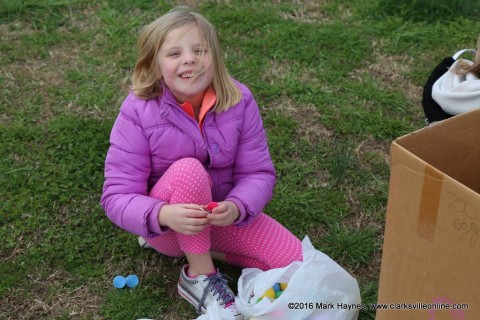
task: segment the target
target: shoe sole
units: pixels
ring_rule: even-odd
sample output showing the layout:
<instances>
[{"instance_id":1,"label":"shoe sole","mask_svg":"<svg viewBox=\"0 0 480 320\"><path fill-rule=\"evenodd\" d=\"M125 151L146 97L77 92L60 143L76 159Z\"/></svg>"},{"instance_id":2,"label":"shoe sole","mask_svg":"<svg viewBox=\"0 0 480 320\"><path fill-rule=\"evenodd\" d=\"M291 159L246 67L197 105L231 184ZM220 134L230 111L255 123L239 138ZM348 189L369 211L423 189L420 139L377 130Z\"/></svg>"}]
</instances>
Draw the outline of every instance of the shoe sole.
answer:
<instances>
[{"instance_id":1,"label":"shoe sole","mask_svg":"<svg viewBox=\"0 0 480 320\"><path fill-rule=\"evenodd\" d=\"M194 306L196 311L198 308L198 303L195 299L194 297L193 297L185 290L183 288L180 284L177 285L178 291L178 293L193 306ZM201 308L202 315L206 313L206 309L203 305Z\"/></svg>"},{"instance_id":2,"label":"shoe sole","mask_svg":"<svg viewBox=\"0 0 480 320\"><path fill-rule=\"evenodd\" d=\"M138 242L140 247L144 249L148 249L152 248L146 241L143 237L138 237Z\"/></svg>"}]
</instances>

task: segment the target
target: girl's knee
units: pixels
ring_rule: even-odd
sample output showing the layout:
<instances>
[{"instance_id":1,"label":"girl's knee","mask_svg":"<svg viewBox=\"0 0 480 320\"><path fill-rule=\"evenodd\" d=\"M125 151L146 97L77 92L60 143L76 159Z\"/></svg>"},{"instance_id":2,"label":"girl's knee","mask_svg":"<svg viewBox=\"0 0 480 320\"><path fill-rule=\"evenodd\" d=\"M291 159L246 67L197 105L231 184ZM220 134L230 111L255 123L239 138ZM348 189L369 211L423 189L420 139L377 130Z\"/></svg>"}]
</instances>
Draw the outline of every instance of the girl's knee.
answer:
<instances>
[{"instance_id":1,"label":"girl's knee","mask_svg":"<svg viewBox=\"0 0 480 320\"><path fill-rule=\"evenodd\" d=\"M269 264L269 269L279 268L283 268L286 267L294 262L299 262L303 261L303 258L301 252L300 255L296 255L286 256L279 259L276 259L269 261L268 266Z\"/></svg>"},{"instance_id":2,"label":"girl's knee","mask_svg":"<svg viewBox=\"0 0 480 320\"><path fill-rule=\"evenodd\" d=\"M212 183L208 173L200 161L194 158L183 158L173 163L151 189L149 195L155 198L163 200L171 204L180 203L189 203L206 204L211 201L211 189Z\"/></svg>"},{"instance_id":3,"label":"girl's knee","mask_svg":"<svg viewBox=\"0 0 480 320\"><path fill-rule=\"evenodd\" d=\"M197 184L200 186L207 185L211 188L211 179L209 175L203 165L200 161L194 158L183 158L173 163L169 169L175 172L176 182L181 184L184 183L188 183L190 186L192 183Z\"/></svg>"},{"instance_id":4,"label":"girl's knee","mask_svg":"<svg viewBox=\"0 0 480 320\"><path fill-rule=\"evenodd\" d=\"M282 268L287 266L294 262L299 261L303 261L302 245L300 240L296 239L290 242L287 246L282 247L284 250L280 249L275 256L271 257L268 262L270 268Z\"/></svg>"},{"instance_id":5,"label":"girl's knee","mask_svg":"<svg viewBox=\"0 0 480 320\"><path fill-rule=\"evenodd\" d=\"M197 170L204 170L203 164L198 160L198 159L190 157L186 157L188 158L183 158L176 161L171 165L171 168L181 169L184 168L193 168Z\"/></svg>"}]
</instances>

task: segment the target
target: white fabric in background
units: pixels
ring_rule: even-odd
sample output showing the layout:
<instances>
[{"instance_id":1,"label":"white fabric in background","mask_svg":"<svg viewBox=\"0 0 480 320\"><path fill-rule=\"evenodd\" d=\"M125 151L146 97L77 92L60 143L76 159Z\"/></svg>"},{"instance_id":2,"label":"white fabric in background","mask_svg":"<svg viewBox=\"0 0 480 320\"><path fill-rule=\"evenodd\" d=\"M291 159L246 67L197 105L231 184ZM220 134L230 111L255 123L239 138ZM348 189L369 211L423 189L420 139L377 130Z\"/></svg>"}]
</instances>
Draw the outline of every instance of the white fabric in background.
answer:
<instances>
[{"instance_id":1,"label":"white fabric in background","mask_svg":"<svg viewBox=\"0 0 480 320\"><path fill-rule=\"evenodd\" d=\"M446 73L439 78L434 84L432 88L432 97L445 112L452 115L456 115L477 109L480 109L480 79L471 73L467 73L466 75L457 75L454 70L457 64L461 61L467 62L471 66L473 62L463 59L455 61L455 62Z\"/></svg>"}]
</instances>

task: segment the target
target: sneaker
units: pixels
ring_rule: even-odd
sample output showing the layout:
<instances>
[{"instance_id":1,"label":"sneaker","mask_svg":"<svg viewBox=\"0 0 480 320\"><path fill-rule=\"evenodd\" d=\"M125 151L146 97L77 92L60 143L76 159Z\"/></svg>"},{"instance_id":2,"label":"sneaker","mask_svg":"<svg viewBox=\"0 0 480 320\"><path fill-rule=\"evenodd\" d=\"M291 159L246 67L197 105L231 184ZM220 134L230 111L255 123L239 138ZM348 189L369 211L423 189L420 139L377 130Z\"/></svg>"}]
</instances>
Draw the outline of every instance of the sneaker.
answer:
<instances>
[{"instance_id":1,"label":"sneaker","mask_svg":"<svg viewBox=\"0 0 480 320\"><path fill-rule=\"evenodd\" d=\"M226 276L218 272L207 275L199 275L193 278L192 278L187 275L188 265L184 265L180 274L178 285L178 291L180 295L196 308L197 314L202 314L206 312L207 306L211 303L217 303L222 307L229 310L233 315L235 320L244 320L243 316L238 311L234 302L235 296L231 289L228 286Z\"/></svg>"},{"instance_id":2,"label":"sneaker","mask_svg":"<svg viewBox=\"0 0 480 320\"><path fill-rule=\"evenodd\" d=\"M151 247L145 240L143 237L139 236L138 238L138 242L140 247L146 249L150 249Z\"/></svg>"}]
</instances>

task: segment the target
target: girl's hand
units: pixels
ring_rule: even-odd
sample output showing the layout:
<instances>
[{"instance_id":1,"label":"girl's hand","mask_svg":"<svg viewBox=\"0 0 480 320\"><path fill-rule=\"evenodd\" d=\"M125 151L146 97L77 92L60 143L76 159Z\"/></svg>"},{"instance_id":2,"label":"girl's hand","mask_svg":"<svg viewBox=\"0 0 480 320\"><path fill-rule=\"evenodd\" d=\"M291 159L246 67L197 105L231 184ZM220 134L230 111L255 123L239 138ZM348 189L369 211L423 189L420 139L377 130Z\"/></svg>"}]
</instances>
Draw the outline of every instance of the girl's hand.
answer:
<instances>
[{"instance_id":1,"label":"girl's hand","mask_svg":"<svg viewBox=\"0 0 480 320\"><path fill-rule=\"evenodd\" d=\"M218 226L227 226L232 224L236 220L237 220L240 215L239 210L235 203L228 201L219 202L217 207L212 210L212 214L207 214L207 218L210 224Z\"/></svg>"},{"instance_id":2,"label":"girl's hand","mask_svg":"<svg viewBox=\"0 0 480 320\"><path fill-rule=\"evenodd\" d=\"M208 213L204 210L202 206L194 204L166 204L161 207L158 219L161 226L167 226L180 233L188 235L194 235L205 229L209 222L209 221L206 217Z\"/></svg>"}]
</instances>

